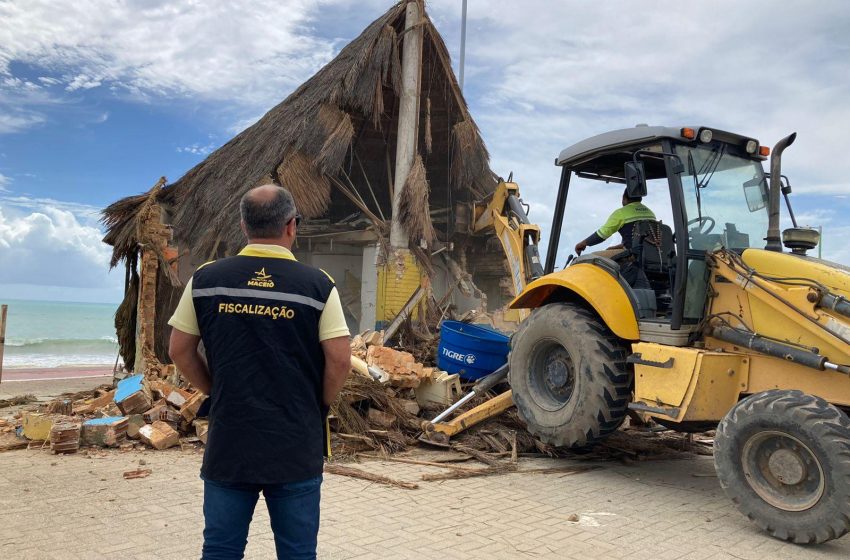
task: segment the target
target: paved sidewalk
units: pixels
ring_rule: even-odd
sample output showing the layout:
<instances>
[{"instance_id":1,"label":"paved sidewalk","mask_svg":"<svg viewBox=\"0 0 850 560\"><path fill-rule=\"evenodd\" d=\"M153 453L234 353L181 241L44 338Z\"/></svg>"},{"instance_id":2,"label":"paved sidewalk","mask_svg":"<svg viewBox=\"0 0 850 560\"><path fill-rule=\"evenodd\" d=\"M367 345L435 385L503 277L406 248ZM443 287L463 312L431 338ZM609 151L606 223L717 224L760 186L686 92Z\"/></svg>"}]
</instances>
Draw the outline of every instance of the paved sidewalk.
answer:
<instances>
[{"instance_id":1,"label":"paved sidewalk","mask_svg":"<svg viewBox=\"0 0 850 560\"><path fill-rule=\"evenodd\" d=\"M579 474L516 474L439 482L420 482L420 475L442 469L397 463L369 462L359 466L406 481L419 482L419 490L406 490L328 474L323 491L319 559L567 559L692 560L833 559L850 557L850 537L819 546L803 547L781 543L760 532L734 509L718 487L710 458L688 460L639 463L635 465L602 464L600 469ZM198 476L200 453L175 450L163 452L110 452L103 456L54 456L45 451L24 450L0 453L0 559L187 559L199 556L202 524L201 507L202 486ZM251 530L246 558L274 558L274 546L262 500ZM140 459L154 472L148 479L123 480L123 471L139 468ZM523 468L561 466L580 463L562 460L531 460L520 463Z\"/></svg>"}]
</instances>

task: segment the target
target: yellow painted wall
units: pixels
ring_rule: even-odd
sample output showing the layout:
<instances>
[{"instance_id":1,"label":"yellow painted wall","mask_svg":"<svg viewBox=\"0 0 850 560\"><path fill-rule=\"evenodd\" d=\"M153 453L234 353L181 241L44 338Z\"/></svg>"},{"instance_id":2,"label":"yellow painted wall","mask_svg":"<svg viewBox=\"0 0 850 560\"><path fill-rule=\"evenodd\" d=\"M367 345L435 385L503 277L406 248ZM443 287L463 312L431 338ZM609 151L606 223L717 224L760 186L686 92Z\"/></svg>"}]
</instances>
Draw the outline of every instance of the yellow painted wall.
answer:
<instances>
[{"instance_id":1,"label":"yellow painted wall","mask_svg":"<svg viewBox=\"0 0 850 560\"><path fill-rule=\"evenodd\" d=\"M378 267L378 281L376 303L376 322L391 321L396 317L413 294L421 285L422 273L413 256L407 250L397 256L393 254L385 265ZM417 311L414 309L413 317L417 318Z\"/></svg>"}]
</instances>

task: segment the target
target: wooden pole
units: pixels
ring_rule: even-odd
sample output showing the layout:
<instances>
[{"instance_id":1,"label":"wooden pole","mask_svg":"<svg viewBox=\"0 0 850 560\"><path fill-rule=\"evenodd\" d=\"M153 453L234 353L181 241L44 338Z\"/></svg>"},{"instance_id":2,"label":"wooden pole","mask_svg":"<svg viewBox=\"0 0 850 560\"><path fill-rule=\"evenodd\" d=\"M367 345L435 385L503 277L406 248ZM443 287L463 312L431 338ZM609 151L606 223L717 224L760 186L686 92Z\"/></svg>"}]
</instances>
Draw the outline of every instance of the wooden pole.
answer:
<instances>
[{"instance_id":1,"label":"wooden pole","mask_svg":"<svg viewBox=\"0 0 850 560\"><path fill-rule=\"evenodd\" d=\"M417 150L420 88L421 84L421 64L423 37L423 28L419 23L423 15L420 0L410 0L407 4L406 9L402 59L402 92L400 101L392 207L392 220L390 238L390 244L395 249L406 249L408 245L408 237L399 220L402 190L414 161Z\"/></svg>"},{"instance_id":2,"label":"wooden pole","mask_svg":"<svg viewBox=\"0 0 850 560\"><path fill-rule=\"evenodd\" d=\"M5 339L6 322L7 318L7 312L8 306L4 303L0 308L0 382L2 382L3 357L4 353Z\"/></svg>"}]
</instances>

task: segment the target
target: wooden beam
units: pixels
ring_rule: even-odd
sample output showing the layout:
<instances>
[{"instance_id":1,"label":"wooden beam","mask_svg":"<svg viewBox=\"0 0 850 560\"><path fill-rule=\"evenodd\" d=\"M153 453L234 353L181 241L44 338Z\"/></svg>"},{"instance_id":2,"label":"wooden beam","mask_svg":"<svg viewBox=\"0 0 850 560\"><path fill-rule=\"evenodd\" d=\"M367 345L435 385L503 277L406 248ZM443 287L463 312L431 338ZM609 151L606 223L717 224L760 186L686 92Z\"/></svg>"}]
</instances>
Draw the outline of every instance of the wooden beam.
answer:
<instances>
[{"instance_id":1,"label":"wooden beam","mask_svg":"<svg viewBox=\"0 0 850 560\"><path fill-rule=\"evenodd\" d=\"M394 249L406 249L409 243L407 234L399 220L402 190L413 165L417 151L418 139L419 103L421 84L422 50L423 45L422 6L419 0L412 0L407 3L403 39L401 70L402 75L401 94L396 145L396 163L393 192L390 243Z\"/></svg>"}]
</instances>

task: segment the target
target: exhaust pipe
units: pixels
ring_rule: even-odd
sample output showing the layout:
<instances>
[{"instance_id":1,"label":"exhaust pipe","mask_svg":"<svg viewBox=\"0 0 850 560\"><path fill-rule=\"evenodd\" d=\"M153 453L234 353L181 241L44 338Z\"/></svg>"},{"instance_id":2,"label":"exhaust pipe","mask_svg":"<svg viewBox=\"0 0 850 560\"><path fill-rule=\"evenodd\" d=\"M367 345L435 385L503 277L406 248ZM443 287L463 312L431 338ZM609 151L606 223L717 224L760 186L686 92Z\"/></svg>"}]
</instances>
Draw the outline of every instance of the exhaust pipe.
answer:
<instances>
[{"instance_id":1,"label":"exhaust pipe","mask_svg":"<svg viewBox=\"0 0 850 560\"><path fill-rule=\"evenodd\" d=\"M780 207L781 185L781 160L782 152L796 140L796 131L775 144L771 153L770 166L770 185L768 201L769 223L765 249L771 251L782 252L782 244L780 230Z\"/></svg>"}]
</instances>

